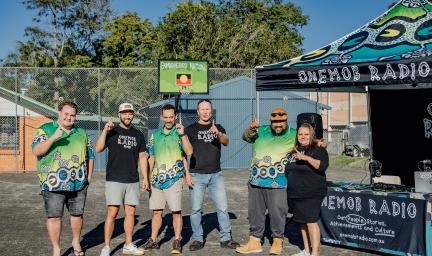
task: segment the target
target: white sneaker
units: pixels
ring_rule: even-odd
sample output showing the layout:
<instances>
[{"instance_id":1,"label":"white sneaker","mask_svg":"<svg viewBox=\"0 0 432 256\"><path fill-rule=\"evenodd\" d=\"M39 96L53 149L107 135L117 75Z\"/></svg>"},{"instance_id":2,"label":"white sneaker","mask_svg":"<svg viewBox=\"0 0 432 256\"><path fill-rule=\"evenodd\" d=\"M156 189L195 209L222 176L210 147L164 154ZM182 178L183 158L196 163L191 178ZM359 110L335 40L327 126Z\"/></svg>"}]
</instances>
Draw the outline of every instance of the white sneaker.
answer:
<instances>
[{"instance_id":1,"label":"white sneaker","mask_svg":"<svg viewBox=\"0 0 432 256\"><path fill-rule=\"evenodd\" d=\"M100 256L110 256L110 247L108 246L104 246L100 254Z\"/></svg>"},{"instance_id":2,"label":"white sneaker","mask_svg":"<svg viewBox=\"0 0 432 256\"><path fill-rule=\"evenodd\" d=\"M123 247L122 253L126 255L144 255L144 250L140 248L139 248L134 244L133 243L126 245L126 243Z\"/></svg>"},{"instance_id":3,"label":"white sneaker","mask_svg":"<svg viewBox=\"0 0 432 256\"><path fill-rule=\"evenodd\" d=\"M310 253L304 250L303 250L298 253L291 255L292 256L310 256Z\"/></svg>"}]
</instances>

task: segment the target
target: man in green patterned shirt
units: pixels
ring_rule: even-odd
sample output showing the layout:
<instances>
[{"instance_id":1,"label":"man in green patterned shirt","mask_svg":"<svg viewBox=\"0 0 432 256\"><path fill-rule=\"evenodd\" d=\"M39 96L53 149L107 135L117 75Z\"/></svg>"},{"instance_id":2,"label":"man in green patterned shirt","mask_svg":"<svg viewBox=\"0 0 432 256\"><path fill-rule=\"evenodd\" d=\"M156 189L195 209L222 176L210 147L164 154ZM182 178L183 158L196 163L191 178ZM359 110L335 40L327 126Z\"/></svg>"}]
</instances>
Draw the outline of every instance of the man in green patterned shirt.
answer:
<instances>
[{"instance_id":1,"label":"man in green patterned shirt","mask_svg":"<svg viewBox=\"0 0 432 256\"><path fill-rule=\"evenodd\" d=\"M145 250L159 249L159 246L156 241L162 222L162 213L167 203L173 215L173 224L175 236L171 253L177 254L181 252L181 236L182 226L181 199L183 180L183 176L188 186L192 186L191 180L186 159L186 155L192 155L192 146L185 132L184 126L175 122L177 118L176 110L174 106L168 104L162 107L161 117L163 124L163 128L154 132L151 137L148 149L150 155L149 162L149 169L151 172L151 190L149 204L153 212L152 219L152 227L151 236L144 245ZM144 184L144 188L148 188L148 184Z\"/></svg>"},{"instance_id":2,"label":"man in green patterned shirt","mask_svg":"<svg viewBox=\"0 0 432 256\"><path fill-rule=\"evenodd\" d=\"M84 208L88 185L92 178L94 155L89 138L85 130L74 126L77 112L77 105L72 102L63 102L59 109L58 120L43 125L37 129L36 135L32 143L33 154L38 157L37 166L41 191L44 201L47 218L47 226L48 232L53 248L52 256L60 256L60 248L61 222L65 204L70 214L70 223L73 237L72 244L75 255L84 255L80 245L80 238L83 221Z\"/></svg>"},{"instance_id":3,"label":"man in green patterned shirt","mask_svg":"<svg viewBox=\"0 0 432 256\"><path fill-rule=\"evenodd\" d=\"M270 125L259 126L258 121L254 120L246 130L243 135L243 139L247 142L253 144L253 157L251 162L249 183L248 186L248 216L250 231L250 235L248 243L242 247L238 247L236 251L243 254L256 253L262 252L260 241L264 234L265 226L266 210L269 214L271 234L273 241L269 254L272 255L278 255L282 253L286 217L288 212L287 199L287 179L285 173L285 167L295 143L296 129L287 126L287 122L288 118L286 110L282 108L277 108L272 110L270 117Z\"/></svg>"}]
</instances>

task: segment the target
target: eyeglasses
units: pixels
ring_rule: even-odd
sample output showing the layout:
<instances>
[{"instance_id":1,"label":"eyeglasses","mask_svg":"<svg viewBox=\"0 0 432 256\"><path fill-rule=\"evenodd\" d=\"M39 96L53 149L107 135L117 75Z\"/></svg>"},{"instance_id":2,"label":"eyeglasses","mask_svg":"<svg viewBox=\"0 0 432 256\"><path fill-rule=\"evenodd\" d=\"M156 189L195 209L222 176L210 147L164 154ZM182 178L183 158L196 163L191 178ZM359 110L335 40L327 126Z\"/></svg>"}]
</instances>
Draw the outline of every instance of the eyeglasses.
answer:
<instances>
[{"instance_id":1,"label":"eyeglasses","mask_svg":"<svg viewBox=\"0 0 432 256\"><path fill-rule=\"evenodd\" d=\"M280 117L288 115L286 113L280 112L278 113L271 113L271 117L275 117L280 116Z\"/></svg>"}]
</instances>

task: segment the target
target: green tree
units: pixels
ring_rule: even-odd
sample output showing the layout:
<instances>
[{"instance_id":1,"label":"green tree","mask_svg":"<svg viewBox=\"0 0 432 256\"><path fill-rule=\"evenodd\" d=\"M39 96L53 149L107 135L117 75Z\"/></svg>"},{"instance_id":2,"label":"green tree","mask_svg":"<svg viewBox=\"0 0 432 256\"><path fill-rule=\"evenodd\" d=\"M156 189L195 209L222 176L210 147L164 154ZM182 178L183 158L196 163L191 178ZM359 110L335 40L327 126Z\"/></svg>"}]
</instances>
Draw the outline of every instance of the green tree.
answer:
<instances>
[{"instance_id":1,"label":"green tree","mask_svg":"<svg viewBox=\"0 0 432 256\"><path fill-rule=\"evenodd\" d=\"M298 30L302 26L307 24L308 17L302 14L301 9L293 4L275 0L220 0L217 4L207 0L196 2L190 0L178 4L176 9L165 16L157 28L157 57L164 58L208 59L211 67L250 68L260 64L273 62L298 56L302 53L301 47L303 39Z\"/></svg>"},{"instance_id":2,"label":"green tree","mask_svg":"<svg viewBox=\"0 0 432 256\"><path fill-rule=\"evenodd\" d=\"M128 12L125 14L116 18L111 22L107 23L105 27L107 34L102 40L102 44L105 52L102 63L106 67L131 67L139 65L142 66L150 63L154 53L155 40L154 27L148 19L141 20L137 13Z\"/></svg>"},{"instance_id":3,"label":"green tree","mask_svg":"<svg viewBox=\"0 0 432 256\"><path fill-rule=\"evenodd\" d=\"M157 28L157 54L158 58L191 59L204 59L213 60L214 52L219 49L213 47L214 43L212 39L218 30L216 17L217 7L215 4L208 2L195 3L191 1L187 1L177 5L176 9L165 16Z\"/></svg>"},{"instance_id":4,"label":"green tree","mask_svg":"<svg viewBox=\"0 0 432 256\"><path fill-rule=\"evenodd\" d=\"M24 0L23 3L28 10L37 10L37 15L33 20L38 25L25 28L25 36L29 39L25 42L19 42L17 52L7 57L5 63L10 65L42 67L83 66L91 66L100 63L102 51L101 45L98 41L103 31L103 26L110 17L111 13L109 0L94 0L90 1L70 0Z\"/></svg>"}]
</instances>

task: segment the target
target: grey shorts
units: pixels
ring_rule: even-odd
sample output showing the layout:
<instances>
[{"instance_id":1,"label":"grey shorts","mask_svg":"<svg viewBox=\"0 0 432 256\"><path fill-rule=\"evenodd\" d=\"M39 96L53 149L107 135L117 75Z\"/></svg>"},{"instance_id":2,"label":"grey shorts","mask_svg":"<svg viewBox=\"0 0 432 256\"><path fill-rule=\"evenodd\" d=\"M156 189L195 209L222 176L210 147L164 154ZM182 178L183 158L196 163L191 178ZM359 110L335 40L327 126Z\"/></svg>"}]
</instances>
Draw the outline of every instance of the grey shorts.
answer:
<instances>
[{"instance_id":1,"label":"grey shorts","mask_svg":"<svg viewBox=\"0 0 432 256\"><path fill-rule=\"evenodd\" d=\"M171 211L176 212L181 210L182 189L183 183L183 179L181 178L168 188L163 190L156 188L152 186L150 194L149 207L152 210L161 210L165 209L167 202Z\"/></svg>"},{"instance_id":2,"label":"grey shorts","mask_svg":"<svg viewBox=\"0 0 432 256\"><path fill-rule=\"evenodd\" d=\"M48 218L59 217L63 217L64 208L65 204L71 216L79 216L84 214L84 210L88 185L85 188L79 191L47 191L43 190L41 193L42 197L43 197L46 214Z\"/></svg>"},{"instance_id":3,"label":"grey shorts","mask_svg":"<svg viewBox=\"0 0 432 256\"><path fill-rule=\"evenodd\" d=\"M117 182L107 181L105 187L106 205L135 205L133 206L139 205L140 193L139 182L133 183L123 183Z\"/></svg>"}]
</instances>

